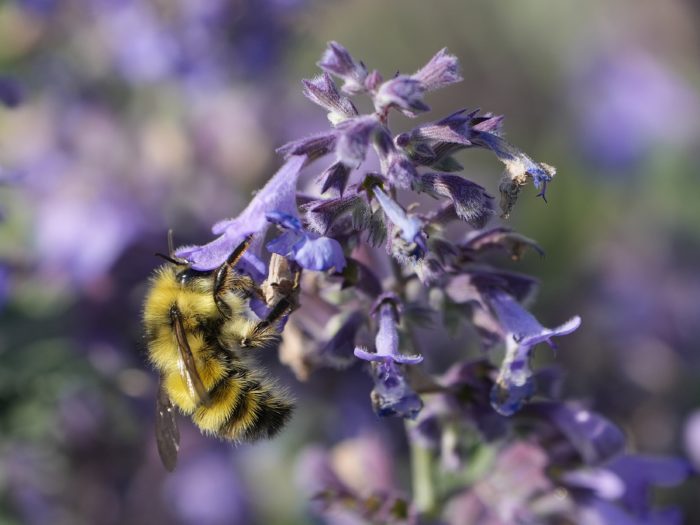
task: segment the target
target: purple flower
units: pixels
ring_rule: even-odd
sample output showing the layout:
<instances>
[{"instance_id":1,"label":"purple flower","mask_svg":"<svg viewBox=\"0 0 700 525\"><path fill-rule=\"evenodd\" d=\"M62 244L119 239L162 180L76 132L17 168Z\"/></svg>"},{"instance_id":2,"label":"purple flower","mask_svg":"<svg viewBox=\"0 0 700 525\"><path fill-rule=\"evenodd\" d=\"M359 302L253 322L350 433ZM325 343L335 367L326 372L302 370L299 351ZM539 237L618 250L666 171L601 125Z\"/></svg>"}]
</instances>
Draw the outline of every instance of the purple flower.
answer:
<instances>
[{"instance_id":1,"label":"purple flower","mask_svg":"<svg viewBox=\"0 0 700 525\"><path fill-rule=\"evenodd\" d=\"M266 214L267 220L286 230L283 234L269 242L265 247L272 253L276 253L294 261L305 269L316 271L324 271L334 268L336 272L341 272L347 266L341 245L336 240L329 237L323 237L311 232L306 231L297 217L283 212L273 211Z\"/></svg>"},{"instance_id":2,"label":"purple flower","mask_svg":"<svg viewBox=\"0 0 700 525\"><path fill-rule=\"evenodd\" d=\"M221 236L204 246L183 247L176 250L175 255L189 261L193 269L205 271L216 268L222 264L230 254L243 240L249 234L255 234L250 249L243 255L243 262L248 264L247 270L259 276L265 274L265 266L255 254L259 251L268 225L266 214L273 211L293 215L297 215L296 200L296 187L299 174L307 159L305 156L292 156L254 197L249 204L237 218L222 221L214 225L212 232Z\"/></svg>"},{"instance_id":3,"label":"purple flower","mask_svg":"<svg viewBox=\"0 0 700 525\"><path fill-rule=\"evenodd\" d=\"M571 333L580 326L580 317L574 317L566 323L554 329L545 328L529 313L520 306L518 302L509 295L499 290L494 290L486 297L504 329L506 344L506 353L492 392L492 404L501 415L510 416L520 409L525 401L534 394L534 385L529 362L532 348L543 341L554 347L551 338Z\"/></svg>"},{"instance_id":4,"label":"purple flower","mask_svg":"<svg viewBox=\"0 0 700 525\"><path fill-rule=\"evenodd\" d=\"M422 68L410 77L420 83L424 91L429 91L436 90L454 83L461 82L463 79L459 73L459 61L454 55L448 54L447 48L444 48L433 56L431 60Z\"/></svg>"},{"instance_id":5,"label":"purple flower","mask_svg":"<svg viewBox=\"0 0 700 525\"><path fill-rule=\"evenodd\" d=\"M550 165L533 161L530 157L510 144L501 137L493 133L478 131L472 137L472 143L492 150L505 165L506 171L500 185L502 216L507 218L514 205L523 186L527 183L527 179L531 178L536 188L540 190L539 196L546 200L545 192L547 183L551 181L556 173L556 169Z\"/></svg>"},{"instance_id":6,"label":"purple flower","mask_svg":"<svg viewBox=\"0 0 700 525\"><path fill-rule=\"evenodd\" d=\"M356 117L358 114L357 110L351 101L346 97L340 95L330 75L326 72L311 80L304 80L304 95L313 102L328 110L328 119L334 126L346 119Z\"/></svg>"},{"instance_id":7,"label":"purple flower","mask_svg":"<svg viewBox=\"0 0 700 525\"><path fill-rule=\"evenodd\" d=\"M420 355L404 355L399 352L399 337L397 327L399 320L399 315L397 298L391 294L384 294L378 298L372 310L374 314L378 319L379 328L375 340L376 352L369 352L366 348L356 347L354 351L355 356L372 363L372 373L375 386L372 392L372 401L376 413L382 417L396 415L411 419L415 417L422 407L422 402L419 397L409 386L399 365L412 365L420 363L424 358Z\"/></svg>"},{"instance_id":8,"label":"purple flower","mask_svg":"<svg viewBox=\"0 0 700 525\"><path fill-rule=\"evenodd\" d=\"M336 42L330 41L328 46L321 59L317 64L322 69L343 79L345 83L341 89L350 94L362 92L365 90L364 84L368 73L364 65L360 62L355 61L346 48Z\"/></svg>"},{"instance_id":9,"label":"purple flower","mask_svg":"<svg viewBox=\"0 0 700 525\"><path fill-rule=\"evenodd\" d=\"M372 190L387 218L398 228L400 237L407 245L407 253L418 258L422 258L427 249L426 243L422 229L422 222L414 216L409 216L404 209L377 186Z\"/></svg>"}]
</instances>

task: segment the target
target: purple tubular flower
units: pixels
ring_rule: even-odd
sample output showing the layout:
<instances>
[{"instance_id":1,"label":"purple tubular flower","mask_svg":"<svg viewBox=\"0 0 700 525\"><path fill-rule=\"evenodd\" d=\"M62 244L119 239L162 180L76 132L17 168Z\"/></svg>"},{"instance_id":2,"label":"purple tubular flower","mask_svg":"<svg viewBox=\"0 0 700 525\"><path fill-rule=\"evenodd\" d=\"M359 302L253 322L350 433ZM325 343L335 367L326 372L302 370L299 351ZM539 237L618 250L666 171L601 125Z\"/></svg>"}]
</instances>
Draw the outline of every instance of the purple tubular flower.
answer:
<instances>
[{"instance_id":1,"label":"purple tubular flower","mask_svg":"<svg viewBox=\"0 0 700 525\"><path fill-rule=\"evenodd\" d=\"M404 355L399 353L399 337L397 327L399 316L397 298L392 294L384 294L377 299L373 308L373 313L378 318L379 328L375 339L376 353L370 352L366 349L361 347L356 347L354 353L356 357L371 362L374 387L372 394L373 407L378 415L383 417L396 415L412 419L416 416L422 407L422 402L419 397L408 384L399 365L412 365L420 363L424 358L420 355Z\"/></svg>"},{"instance_id":2,"label":"purple tubular flower","mask_svg":"<svg viewBox=\"0 0 700 525\"><path fill-rule=\"evenodd\" d=\"M463 79L459 73L459 61L455 56L448 53L447 48L444 48L437 53L433 57L425 66L411 76L412 79L417 80L425 91L429 91L436 90L454 83L461 82Z\"/></svg>"},{"instance_id":3,"label":"purple tubular flower","mask_svg":"<svg viewBox=\"0 0 700 525\"><path fill-rule=\"evenodd\" d=\"M434 173L420 174L415 188L437 197L438 196L449 198L453 203L455 211L458 217L476 228L480 228L484 226L492 214L492 203L493 197L488 194L484 188L457 175Z\"/></svg>"},{"instance_id":4,"label":"purple tubular flower","mask_svg":"<svg viewBox=\"0 0 700 525\"><path fill-rule=\"evenodd\" d=\"M554 348L551 338L571 333L580 326L580 317L574 317L566 323L554 329L545 328L511 296L499 290L492 290L487 298L506 334L506 354L499 371L498 377L491 394L493 408L505 416L511 416L521 408L525 401L533 395L535 387L529 361L532 347L544 341Z\"/></svg>"},{"instance_id":5,"label":"purple tubular flower","mask_svg":"<svg viewBox=\"0 0 700 525\"><path fill-rule=\"evenodd\" d=\"M546 201L546 186L552 179L556 173L556 169L550 165L535 162L527 155L510 144L501 137L493 133L476 131L472 139L473 143L492 150L505 165L506 171L499 187L501 194L501 206L504 219L508 216L513 207L522 188L526 183L528 177L532 179L536 188L540 190L539 195Z\"/></svg>"},{"instance_id":6,"label":"purple tubular flower","mask_svg":"<svg viewBox=\"0 0 700 525\"><path fill-rule=\"evenodd\" d=\"M302 268L315 271L324 271L334 268L339 272L345 268L346 263L342 248L337 240L327 237L323 237L313 233L305 231L299 219L293 215L276 211L266 213L267 220L286 230L282 235L269 242L266 247L270 252L279 254L297 262Z\"/></svg>"},{"instance_id":7,"label":"purple tubular flower","mask_svg":"<svg viewBox=\"0 0 700 525\"><path fill-rule=\"evenodd\" d=\"M255 234L251 248L243 255L243 262L255 269L258 274L266 274L265 265L254 254L258 252L268 226L266 213L273 211L296 215L296 187L299 174L307 160L307 156L292 156L253 198L249 204L237 218L222 221L214 225L212 232L221 236L206 245L177 248L174 255L187 260L193 269L204 271L219 267L248 234Z\"/></svg>"},{"instance_id":8,"label":"purple tubular flower","mask_svg":"<svg viewBox=\"0 0 700 525\"><path fill-rule=\"evenodd\" d=\"M317 64L321 69L335 75L344 80L343 91L349 94L355 94L365 91L365 80L368 74L364 64L355 61L346 48L336 42L330 41L328 46L321 59Z\"/></svg>"},{"instance_id":9,"label":"purple tubular flower","mask_svg":"<svg viewBox=\"0 0 700 525\"><path fill-rule=\"evenodd\" d=\"M392 294L384 294L377 299L371 312L378 318L379 327L375 341L376 349L376 353L369 352L361 347L356 348L354 352L356 357L372 362L387 362L392 361L398 364L409 364L411 365L421 363L424 358L420 355L404 355L399 353L399 338L397 328L399 317L397 298Z\"/></svg>"},{"instance_id":10,"label":"purple tubular flower","mask_svg":"<svg viewBox=\"0 0 700 525\"><path fill-rule=\"evenodd\" d=\"M413 248L412 253L420 259L427 250L427 246L422 231L422 224L420 220L413 216L409 216L402 207L387 195L378 187L374 187L373 190L374 195L379 203L388 219L399 229L401 238Z\"/></svg>"},{"instance_id":11,"label":"purple tubular flower","mask_svg":"<svg viewBox=\"0 0 700 525\"><path fill-rule=\"evenodd\" d=\"M340 134L335 149L337 161L343 164L349 168L355 169L365 160L367 149L369 145L372 134L380 124L374 116L363 116L346 120L338 124L337 128Z\"/></svg>"},{"instance_id":12,"label":"purple tubular flower","mask_svg":"<svg viewBox=\"0 0 700 525\"><path fill-rule=\"evenodd\" d=\"M409 117L415 116L415 112L423 112L431 109L422 100L425 89L420 80L418 80L406 75L399 75L380 85L374 97L374 102L375 108L380 114L385 112L391 107L396 107Z\"/></svg>"},{"instance_id":13,"label":"purple tubular flower","mask_svg":"<svg viewBox=\"0 0 700 525\"><path fill-rule=\"evenodd\" d=\"M340 95L335 84L329 74L325 72L311 80L303 80L304 89L303 94L313 102L328 110L328 119L334 126L345 119L356 117L358 114L357 110L351 101L346 97Z\"/></svg>"}]
</instances>

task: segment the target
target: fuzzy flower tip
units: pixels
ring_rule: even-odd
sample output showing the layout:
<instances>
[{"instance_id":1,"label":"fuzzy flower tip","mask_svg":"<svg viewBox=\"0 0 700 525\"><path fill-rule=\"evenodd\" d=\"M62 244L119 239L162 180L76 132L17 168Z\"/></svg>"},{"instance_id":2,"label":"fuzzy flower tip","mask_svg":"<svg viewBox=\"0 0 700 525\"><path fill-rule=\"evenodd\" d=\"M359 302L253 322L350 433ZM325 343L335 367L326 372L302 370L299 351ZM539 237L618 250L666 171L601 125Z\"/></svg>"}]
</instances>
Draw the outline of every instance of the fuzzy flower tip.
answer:
<instances>
[{"instance_id":1,"label":"fuzzy flower tip","mask_svg":"<svg viewBox=\"0 0 700 525\"><path fill-rule=\"evenodd\" d=\"M307 156L292 156L256 195L238 217L222 221L214 225L212 229L213 233L219 235L217 239L203 246L189 246L178 248L174 255L189 261L193 269L204 271L211 270L220 266L248 234L255 234L250 249L243 255L243 264L247 264L260 274L265 274L265 266L256 254L258 254L266 231L269 224L266 217L266 213L274 211L282 213L296 214L296 187L299 174L307 159Z\"/></svg>"},{"instance_id":2,"label":"fuzzy flower tip","mask_svg":"<svg viewBox=\"0 0 700 525\"><path fill-rule=\"evenodd\" d=\"M534 393L535 389L532 370L530 366L531 348L542 342L546 342L554 348L551 337L566 335L577 329L581 321L578 315L557 328L551 329L545 328L528 312L522 308L516 300L504 292L497 290L489 294L489 302L506 333L506 353L495 384L491 393L491 402L494 409L504 416L514 415Z\"/></svg>"},{"instance_id":3,"label":"fuzzy flower tip","mask_svg":"<svg viewBox=\"0 0 700 525\"><path fill-rule=\"evenodd\" d=\"M304 229L299 218L283 212L273 211L266 214L267 220L285 230L281 235L269 242L266 246L271 253L276 253L294 261L305 269L316 271L324 271L334 268L339 272L345 268L346 262L342 248L336 240L329 237L324 237Z\"/></svg>"}]
</instances>

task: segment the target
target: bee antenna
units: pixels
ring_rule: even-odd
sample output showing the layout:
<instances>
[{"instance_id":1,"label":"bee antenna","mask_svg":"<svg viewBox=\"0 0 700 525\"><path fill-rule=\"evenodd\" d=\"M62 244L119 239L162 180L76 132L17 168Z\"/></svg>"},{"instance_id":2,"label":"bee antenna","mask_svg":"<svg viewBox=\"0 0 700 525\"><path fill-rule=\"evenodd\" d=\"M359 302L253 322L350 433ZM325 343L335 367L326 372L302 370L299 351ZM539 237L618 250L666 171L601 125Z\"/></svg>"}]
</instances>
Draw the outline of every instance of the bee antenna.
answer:
<instances>
[{"instance_id":1,"label":"bee antenna","mask_svg":"<svg viewBox=\"0 0 700 525\"><path fill-rule=\"evenodd\" d=\"M173 257L157 252L153 255L160 257L173 264L178 265L187 265L188 263L182 260L179 260Z\"/></svg>"},{"instance_id":2,"label":"bee antenna","mask_svg":"<svg viewBox=\"0 0 700 525\"><path fill-rule=\"evenodd\" d=\"M172 258L174 253L173 231L174 230L170 229L169 228L167 237L168 241L168 252L170 257Z\"/></svg>"}]
</instances>

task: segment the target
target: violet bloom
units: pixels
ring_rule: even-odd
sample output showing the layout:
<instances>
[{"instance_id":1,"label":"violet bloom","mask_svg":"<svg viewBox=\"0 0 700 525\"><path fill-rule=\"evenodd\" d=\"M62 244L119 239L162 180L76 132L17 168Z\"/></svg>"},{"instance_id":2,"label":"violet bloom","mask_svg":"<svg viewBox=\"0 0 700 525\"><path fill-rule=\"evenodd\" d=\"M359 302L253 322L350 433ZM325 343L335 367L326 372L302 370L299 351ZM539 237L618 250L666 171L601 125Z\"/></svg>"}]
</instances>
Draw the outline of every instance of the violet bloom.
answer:
<instances>
[{"instance_id":1,"label":"violet bloom","mask_svg":"<svg viewBox=\"0 0 700 525\"><path fill-rule=\"evenodd\" d=\"M372 402L376 413L381 416L390 416L397 415L411 419L415 417L422 407L422 402L417 394L410 387L399 365L415 365L423 361L422 355L404 355L399 352L399 336L397 326L399 319L399 309L397 299L393 294L385 294L378 298L372 310L374 314L378 319L379 328L375 339L376 352L369 352L366 348L356 347L354 351L355 356L372 363L372 371L375 387L372 393Z\"/></svg>"},{"instance_id":2,"label":"violet bloom","mask_svg":"<svg viewBox=\"0 0 700 525\"><path fill-rule=\"evenodd\" d=\"M273 211L266 214L267 220L286 230L283 234L269 242L265 247L272 253L276 253L296 262L302 268L315 271L324 271L334 268L336 272L341 272L347 266L341 245L335 239L323 236L304 230L299 219L289 214Z\"/></svg>"},{"instance_id":3,"label":"violet bloom","mask_svg":"<svg viewBox=\"0 0 700 525\"><path fill-rule=\"evenodd\" d=\"M502 415L509 416L515 413L534 392L534 386L529 362L532 348L543 341L554 347L551 338L571 333L579 327L581 320L577 315L564 324L554 329L545 328L511 296L499 290L494 290L486 297L505 331L506 354L500 369L496 383L492 391L492 405Z\"/></svg>"},{"instance_id":4,"label":"violet bloom","mask_svg":"<svg viewBox=\"0 0 700 525\"><path fill-rule=\"evenodd\" d=\"M212 232L221 236L205 245L182 247L175 251L175 256L188 260L195 270L211 270L221 265L229 255L243 240L248 234L255 234L250 248L243 256L243 269L255 276L262 277L265 273L265 265L255 254L259 252L266 231L269 225L266 214L272 212L296 214L296 187L299 174L307 159L305 156L292 156L253 198L245 209L235 218L222 221L213 226Z\"/></svg>"}]
</instances>

